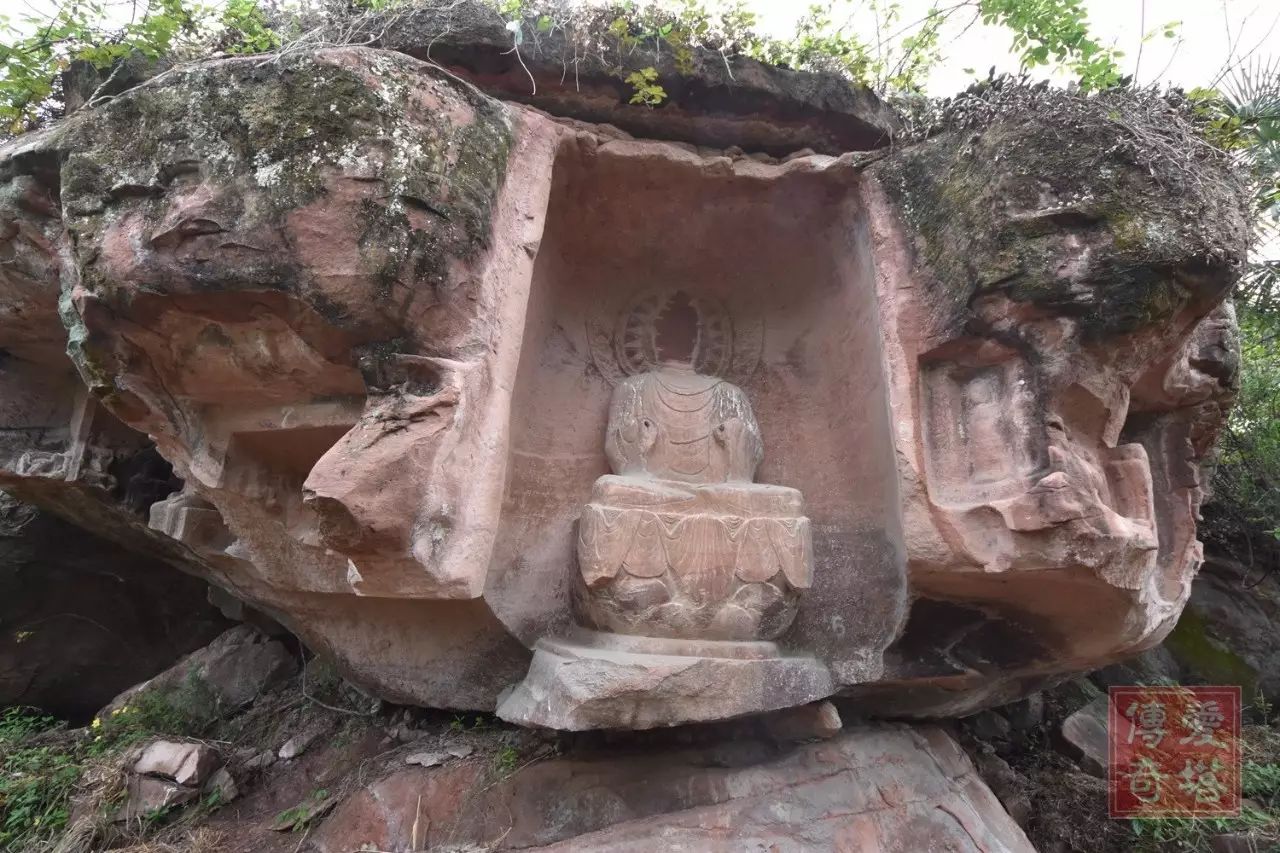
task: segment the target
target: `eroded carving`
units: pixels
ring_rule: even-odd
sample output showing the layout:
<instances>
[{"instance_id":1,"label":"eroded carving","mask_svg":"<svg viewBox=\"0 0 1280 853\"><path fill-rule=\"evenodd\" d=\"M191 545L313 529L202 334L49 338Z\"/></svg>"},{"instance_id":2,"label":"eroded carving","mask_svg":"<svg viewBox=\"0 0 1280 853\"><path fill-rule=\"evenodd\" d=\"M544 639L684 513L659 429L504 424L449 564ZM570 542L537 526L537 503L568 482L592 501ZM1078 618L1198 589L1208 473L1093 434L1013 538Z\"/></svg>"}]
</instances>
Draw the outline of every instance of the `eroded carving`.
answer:
<instances>
[{"instance_id":1,"label":"eroded carving","mask_svg":"<svg viewBox=\"0 0 1280 853\"><path fill-rule=\"evenodd\" d=\"M705 294L694 295L678 288L653 288L638 293L615 315L606 307L587 323L587 337L595 366L612 385L626 378L660 368L665 355L675 355L699 374L722 377L730 381L745 382L758 369L763 343L763 321L742 311L734 312L717 300Z\"/></svg>"},{"instance_id":2,"label":"eroded carving","mask_svg":"<svg viewBox=\"0 0 1280 853\"><path fill-rule=\"evenodd\" d=\"M800 492L792 488L752 483L764 451L760 431L744 391L729 382L695 372L691 364L667 363L658 369L626 379L615 388L605 443L613 474L598 479L579 523L578 556L585 589L580 610L585 622L601 630L649 636L735 640L771 639L783 633L794 617L799 591L811 585L813 546Z\"/></svg>"},{"instance_id":3,"label":"eroded carving","mask_svg":"<svg viewBox=\"0 0 1280 853\"><path fill-rule=\"evenodd\" d=\"M765 450L760 428L746 393L735 384L700 368L730 370L735 341L725 316L707 316L709 301L691 299L681 292L657 295L652 291L638 299L619 322L616 355L622 373L649 366L615 385L603 445L612 472L597 479L578 523L579 584L574 606L579 621L597 632L579 632L569 643L546 638L538 644L528 678L498 711L506 719L561 728L654 724L656 705L665 704L691 720L739 714L743 697L752 705L790 704L830 688L830 673L812 657L785 658L773 643L794 621L800 595L813 581L813 544L799 489L753 482ZM671 675L659 685L641 685L663 671ZM697 710L680 707L689 697L696 697Z\"/></svg>"}]
</instances>

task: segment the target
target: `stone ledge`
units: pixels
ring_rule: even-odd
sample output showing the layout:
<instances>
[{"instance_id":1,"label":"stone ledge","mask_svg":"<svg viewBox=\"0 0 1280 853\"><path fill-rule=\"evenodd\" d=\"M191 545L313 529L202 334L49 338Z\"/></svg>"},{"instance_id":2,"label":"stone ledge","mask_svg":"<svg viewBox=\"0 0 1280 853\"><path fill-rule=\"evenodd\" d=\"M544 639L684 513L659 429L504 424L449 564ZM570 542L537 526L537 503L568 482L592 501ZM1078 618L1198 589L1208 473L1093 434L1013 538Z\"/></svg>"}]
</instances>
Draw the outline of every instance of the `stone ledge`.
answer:
<instances>
[{"instance_id":1,"label":"stone ledge","mask_svg":"<svg viewBox=\"0 0 1280 853\"><path fill-rule=\"evenodd\" d=\"M441 64L494 96L531 104L552 114L591 122L612 124L635 135L722 148L733 146L780 156L806 147L827 155L885 147L902 125L897 113L870 90L832 74L816 74L769 66L750 58L727 58L715 51L695 49L691 66L679 70L670 52L643 60L654 67L669 98L656 108L628 104L633 89L615 73L594 61L580 61L567 71L561 57L575 54L561 29L524 42L519 58L512 50L513 37L500 13L479 1L428 6L385 16L367 27L375 45ZM524 31L532 32L536 25L529 20Z\"/></svg>"},{"instance_id":2,"label":"stone ledge","mask_svg":"<svg viewBox=\"0 0 1280 853\"><path fill-rule=\"evenodd\" d=\"M622 650L614 637L594 641L591 632L584 632L573 641L539 640L526 679L499 703L497 715L506 721L522 725L576 731L611 728L644 729L726 719L808 703L828 696L836 689L827 668L813 657L783 656L772 643L748 642L749 655L709 657L706 641L684 655L669 653L672 640L658 640L653 652L643 653L645 638L627 638L634 650ZM758 656L762 646L772 646L772 656Z\"/></svg>"}]
</instances>

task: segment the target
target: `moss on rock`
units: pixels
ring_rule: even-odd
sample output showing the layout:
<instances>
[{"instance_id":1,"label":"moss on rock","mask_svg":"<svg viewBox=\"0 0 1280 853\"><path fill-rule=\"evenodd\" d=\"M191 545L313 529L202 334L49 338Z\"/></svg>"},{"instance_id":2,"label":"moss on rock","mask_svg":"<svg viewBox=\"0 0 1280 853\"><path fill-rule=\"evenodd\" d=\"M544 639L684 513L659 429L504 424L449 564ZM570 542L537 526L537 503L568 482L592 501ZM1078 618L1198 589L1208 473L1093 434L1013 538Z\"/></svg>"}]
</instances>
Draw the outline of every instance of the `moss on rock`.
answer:
<instances>
[{"instance_id":1,"label":"moss on rock","mask_svg":"<svg viewBox=\"0 0 1280 853\"><path fill-rule=\"evenodd\" d=\"M1120 334L1166 320L1192 299L1217 299L1235 275L1246 245L1245 202L1228 160L1197 138L1179 109L1147 95L1084 96L1039 88L1008 98L978 118L955 122L948 132L902 149L869 168L884 186L917 236L918 261L929 270L935 299L948 307L947 322L963 325L974 298L991 292L1078 319L1087 338ZM1176 144L1185 149L1175 156L1166 152Z\"/></svg>"},{"instance_id":2,"label":"moss on rock","mask_svg":"<svg viewBox=\"0 0 1280 853\"><path fill-rule=\"evenodd\" d=\"M1197 676L1212 684L1240 685L1245 697L1252 697L1257 691L1259 672L1242 658L1221 642L1210 636L1209 627L1203 617L1192 607L1186 607L1177 624L1165 641L1165 645L1180 663Z\"/></svg>"},{"instance_id":3,"label":"moss on rock","mask_svg":"<svg viewBox=\"0 0 1280 853\"><path fill-rule=\"evenodd\" d=\"M394 286L433 289L445 284L452 259L469 259L488 242L492 206L505 176L514 131L506 109L498 102L411 57L379 50L347 48L290 54L269 62L254 58L210 61L168 72L93 109L82 110L49 132L41 146L59 153L63 218L73 237L81 289L113 311L124 311L140 295L213 294L235 290L278 291L306 302L332 325L366 334L396 334L399 310L389 302ZM328 204L338 211L334 244L356 253L369 285L331 292L313 280L312 261L293 246L289 222L298 211ZM115 356L99 348L70 296L71 281L65 281L61 315L70 337L70 354L99 395L112 395ZM127 281L112 264L110 242L130 233ZM172 248L203 234L218 235L189 250ZM174 232L170 245L156 240L166 230Z\"/></svg>"}]
</instances>

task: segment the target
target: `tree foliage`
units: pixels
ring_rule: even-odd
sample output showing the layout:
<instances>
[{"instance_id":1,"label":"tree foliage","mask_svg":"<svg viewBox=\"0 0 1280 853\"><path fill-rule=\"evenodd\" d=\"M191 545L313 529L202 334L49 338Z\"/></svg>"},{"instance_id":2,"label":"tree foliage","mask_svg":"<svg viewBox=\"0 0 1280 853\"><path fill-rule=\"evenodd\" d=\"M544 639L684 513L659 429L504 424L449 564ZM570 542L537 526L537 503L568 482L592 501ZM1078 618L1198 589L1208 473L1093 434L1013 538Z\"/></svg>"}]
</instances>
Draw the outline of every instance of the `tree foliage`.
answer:
<instances>
[{"instance_id":1,"label":"tree foliage","mask_svg":"<svg viewBox=\"0 0 1280 853\"><path fill-rule=\"evenodd\" d=\"M1192 93L1199 101L1201 110L1211 118L1210 131L1212 141L1220 147L1236 154L1243 173L1248 176L1251 184L1257 244L1280 255L1280 56L1250 60L1224 75L1218 89L1198 89ZM1280 260L1261 258L1249 265L1236 295L1244 307L1269 314L1280 314Z\"/></svg>"},{"instance_id":2,"label":"tree foliage","mask_svg":"<svg viewBox=\"0 0 1280 853\"><path fill-rule=\"evenodd\" d=\"M165 58L193 58L216 53L252 53L269 51L280 43L270 25L266 8L257 0L227 0L216 7L185 0L137 0L126 7L93 0L61 0L48 15L29 13L17 18L0 14L0 127L14 135L58 113L62 103L61 76L75 62L86 63L102 71L136 55L153 61Z\"/></svg>"},{"instance_id":3,"label":"tree foliage","mask_svg":"<svg viewBox=\"0 0 1280 853\"><path fill-rule=\"evenodd\" d=\"M1025 69L1054 65L1070 69L1087 91L1119 84L1118 54L1090 36L1081 0L963 0L943 6L940 0L918 20L906 21L899 0L868 0L855 6L834 0L811 5L791 37L780 39L759 35L756 17L741 0L623 0L607 7L564 0L491 0L512 23L513 48L518 51L523 41L559 28L604 51L613 48L619 59L668 52L679 61L689 61L695 48L709 48L728 56L747 56L797 69L833 72L882 92L920 92L928 75L941 60L943 25L964 15L1006 28ZM54 0L50 15L0 16L0 127L14 134L58 115L62 106L61 76L74 62L86 63L103 72L132 56L177 60L227 54L271 52L289 39L301 20L336 19L420 2L424 0L296 0L280 6L277 0L146 0L111 4L111 0ZM636 103L658 107L666 97L660 85L646 73L653 62L617 62L618 77L633 84Z\"/></svg>"},{"instance_id":4,"label":"tree foliage","mask_svg":"<svg viewBox=\"0 0 1280 853\"><path fill-rule=\"evenodd\" d=\"M1220 457L1213 480L1213 499L1206 512L1208 534L1217 545L1270 572L1280 566L1280 258L1280 57L1250 59L1224 73L1217 88L1196 90L1191 93L1208 122L1210 140L1236 157L1241 173L1249 178L1255 230L1255 251L1236 288L1241 338L1241 389L1220 444Z\"/></svg>"}]
</instances>

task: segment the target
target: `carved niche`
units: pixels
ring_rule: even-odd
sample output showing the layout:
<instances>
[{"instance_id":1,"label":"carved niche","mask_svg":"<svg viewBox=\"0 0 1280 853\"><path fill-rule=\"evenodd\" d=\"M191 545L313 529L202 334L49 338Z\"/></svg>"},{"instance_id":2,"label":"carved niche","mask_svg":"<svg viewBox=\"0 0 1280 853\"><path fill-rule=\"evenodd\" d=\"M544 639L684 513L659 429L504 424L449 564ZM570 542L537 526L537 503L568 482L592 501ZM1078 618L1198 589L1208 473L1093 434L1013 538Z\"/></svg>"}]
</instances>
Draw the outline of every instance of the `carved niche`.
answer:
<instances>
[{"instance_id":1,"label":"carved niche","mask_svg":"<svg viewBox=\"0 0 1280 853\"><path fill-rule=\"evenodd\" d=\"M797 682L821 692L831 677L813 657L785 658L771 641L790 627L802 592L812 584L814 546L798 489L753 482L766 446L746 392L714 371L751 370L758 359L759 328L747 331L740 346L729 315L710 301L673 290L643 293L619 319L614 336L593 334L593 357L604 375L616 378L603 444L612 473L597 478L578 523L575 616L582 627L567 642L541 640L527 679L498 711L504 718L571 729L592 723L593 700L601 714L616 714L615 697L634 702L630 676L648 677L671 666L700 668L698 695L708 718L732 715L724 706L746 695L759 695L768 681L789 688ZM587 677L574 680L567 662L576 660ZM672 700L660 689L652 691L654 703Z\"/></svg>"}]
</instances>

